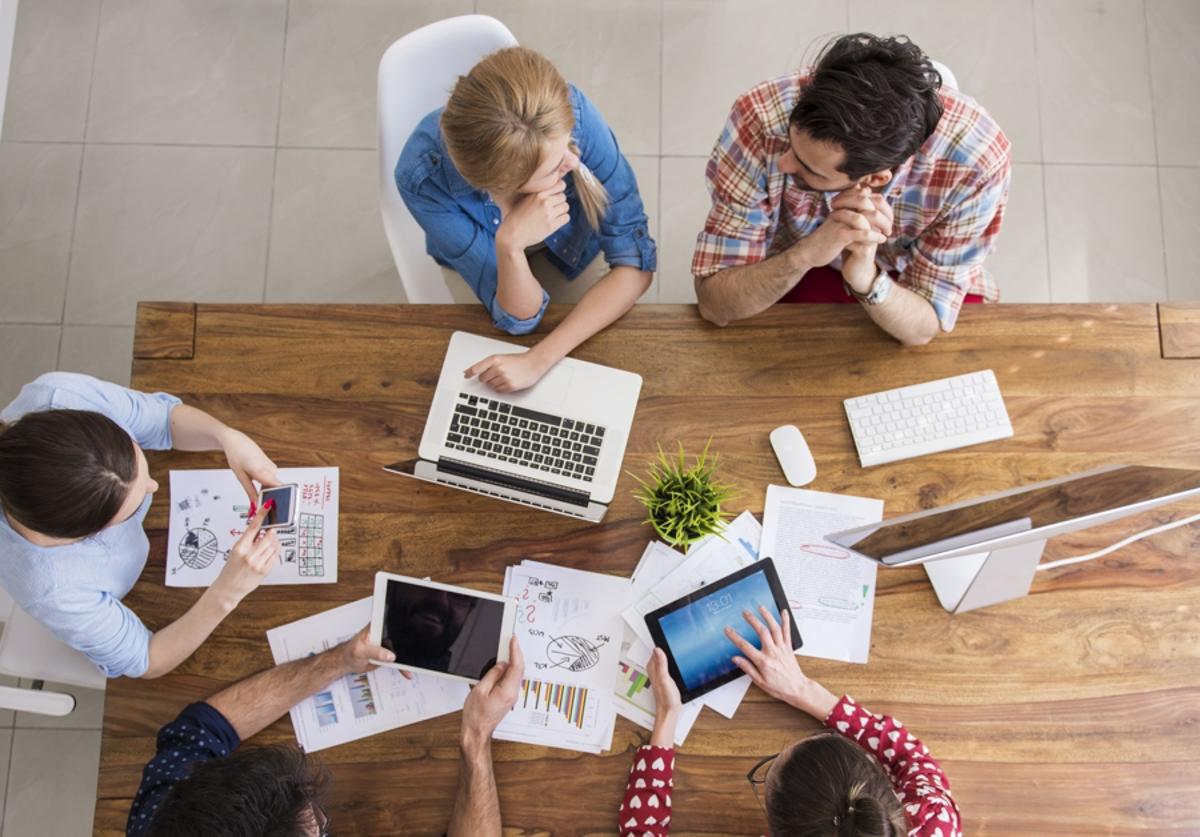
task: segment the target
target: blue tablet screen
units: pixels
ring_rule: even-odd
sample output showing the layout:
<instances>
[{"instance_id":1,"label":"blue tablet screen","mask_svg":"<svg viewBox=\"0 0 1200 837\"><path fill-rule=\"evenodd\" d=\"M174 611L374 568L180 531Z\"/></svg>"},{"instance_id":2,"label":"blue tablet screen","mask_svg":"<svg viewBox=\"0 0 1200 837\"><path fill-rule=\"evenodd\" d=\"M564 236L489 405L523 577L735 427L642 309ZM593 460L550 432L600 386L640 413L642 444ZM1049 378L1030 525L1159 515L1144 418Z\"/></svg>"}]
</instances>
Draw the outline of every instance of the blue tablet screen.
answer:
<instances>
[{"instance_id":1,"label":"blue tablet screen","mask_svg":"<svg viewBox=\"0 0 1200 837\"><path fill-rule=\"evenodd\" d=\"M755 631L741 614L747 609L762 621L759 605L765 606L778 622L780 615L765 573L759 571L712 593L696 599L676 610L659 618L659 623L684 682L690 691L735 669L731 658L740 652L724 634L724 627L729 626L758 649L762 646Z\"/></svg>"}]
</instances>

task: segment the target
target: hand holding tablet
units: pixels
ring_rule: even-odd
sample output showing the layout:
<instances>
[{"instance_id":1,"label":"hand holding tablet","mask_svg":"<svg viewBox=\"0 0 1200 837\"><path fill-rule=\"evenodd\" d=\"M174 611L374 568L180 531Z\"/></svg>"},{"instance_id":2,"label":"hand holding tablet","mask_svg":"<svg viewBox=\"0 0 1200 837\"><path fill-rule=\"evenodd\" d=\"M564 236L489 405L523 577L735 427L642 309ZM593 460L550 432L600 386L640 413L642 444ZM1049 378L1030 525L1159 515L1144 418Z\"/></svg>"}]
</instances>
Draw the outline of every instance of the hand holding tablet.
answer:
<instances>
[{"instance_id":1,"label":"hand holding tablet","mask_svg":"<svg viewBox=\"0 0 1200 837\"><path fill-rule=\"evenodd\" d=\"M370 636L371 642L392 652L396 660L378 663L395 668L426 672L475 684L497 663L508 663L516 615L516 600L470 589L387 573L378 572L376 578Z\"/></svg>"},{"instance_id":2,"label":"hand holding tablet","mask_svg":"<svg viewBox=\"0 0 1200 837\"><path fill-rule=\"evenodd\" d=\"M735 660L739 651L751 661L765 661L761 654L765 643L785 644L781 624L786 624L786 646L789 653L802 646L802 640L791 619L784 620L788 604L772 560L765 558L648 614L645 621L656 646L665 652L671 677L679 687L683 702L688 702L750 671ZM769 625L780 631L779 640L774 640Z\"/></svg>"}]
</instances>

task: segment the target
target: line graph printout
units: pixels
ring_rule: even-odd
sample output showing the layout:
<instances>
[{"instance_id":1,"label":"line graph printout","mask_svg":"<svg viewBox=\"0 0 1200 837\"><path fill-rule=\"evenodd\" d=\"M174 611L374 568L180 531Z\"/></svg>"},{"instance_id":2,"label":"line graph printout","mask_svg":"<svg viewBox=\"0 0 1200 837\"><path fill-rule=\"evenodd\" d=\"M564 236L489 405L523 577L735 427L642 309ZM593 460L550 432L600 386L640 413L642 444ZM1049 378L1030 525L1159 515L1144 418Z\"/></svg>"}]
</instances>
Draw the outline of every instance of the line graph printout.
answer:
<instances>
[{"instance_id":1,"label":"line graph printout","mask_svg":"<svg viewBox=\"0 0 1200 837\"><path fill-rule=\"evenodd\" d=\"M170 507L166 570L166 585L176 587L206 587L212 583L225 565L230 551L245 529L249 513L249 500L233 472L227 469L170 471ZM332 583L337 581L339 470L335 467L285 468L279 470L280 480L299 485L295 525L274 530L282 546L278 561L262 583L266 585Z\"/></svg>"},{"instance_id":2,"label":"line graph printout","mask_svg":"<svg viewBox=\"0 0 1200 837\"><path fill-rule=\"evenodd\" d=\"M761 547L762 554L773 558L804 644L799 655L859 663L868 661L876 582L877 564L829 542L824 535L882 520L883 500L770 485L767 490Z\"/></svg>"},{"instance_id":3,"label":"line graph printout","mask_svg":"<svg viewBox=\"0 0 1200 837\"><path fill-rule=\"evenodd\" d=\"M369 672L350 674L336 680L326 689L302 701L289 711L299 744L307 752L313 752L460 710L470 689L466 683L417 672L411 681L405 679L398 670L382 667ZM267 636L275 663L280 664L325 651L356 635L371 620L372 598L368 597L270 630Z\"/></svg>"},{"instance_id":4,"label":"line graph printout","mask_svg":"<svg viewBox=\"0 0 1200 837\"><path fill-rule=\"evenodd\" d=\"M517 599L516 635L525 659L525 678L516 706L497 728L495 738L598 753L611 747L615 717L613 680L618 664L623 627L619 610L630 583L628 579L529 561L506 569L504 593Z\"/></svg>"}]
</instances>

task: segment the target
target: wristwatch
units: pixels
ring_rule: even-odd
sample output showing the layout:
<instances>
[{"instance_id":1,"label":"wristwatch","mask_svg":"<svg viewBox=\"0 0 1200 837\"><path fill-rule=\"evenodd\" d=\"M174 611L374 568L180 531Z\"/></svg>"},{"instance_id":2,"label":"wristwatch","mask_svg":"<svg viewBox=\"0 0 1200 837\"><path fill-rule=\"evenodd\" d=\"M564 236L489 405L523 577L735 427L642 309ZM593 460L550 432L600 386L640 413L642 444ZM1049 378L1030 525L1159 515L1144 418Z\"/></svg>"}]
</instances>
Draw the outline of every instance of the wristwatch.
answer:
<instances>
[{"instance_id":1,"label":"wristwatch","mask_svg":"<svg viewBox=\"0 0 1200 837\"><path fill-rule=\"evenodd\" d=\"M886 301L893 285L893 281L886 270L880 269L867 292L863 295L858 292L847 283L846 287L859 302L867 306L877 306Z\"/></svg>"}]
</instances>

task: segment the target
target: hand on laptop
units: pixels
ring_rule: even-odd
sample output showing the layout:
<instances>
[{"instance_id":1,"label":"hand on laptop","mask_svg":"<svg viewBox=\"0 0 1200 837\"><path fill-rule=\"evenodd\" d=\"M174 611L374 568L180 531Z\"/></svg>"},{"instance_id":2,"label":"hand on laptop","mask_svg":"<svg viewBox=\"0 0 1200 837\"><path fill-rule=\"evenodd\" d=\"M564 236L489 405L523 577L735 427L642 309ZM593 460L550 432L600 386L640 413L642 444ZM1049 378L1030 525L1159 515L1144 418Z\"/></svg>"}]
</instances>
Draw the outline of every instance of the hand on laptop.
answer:
<instances>
[{"instance_id":1,"label":"hand on laptop","mask_svg":"<svg viewBox=\"0 0 1200 837\"><path fill-rule=\"evenodd\" d=\"M820 684L803 674L792 647L790 613L785 609L782 614L782 624L778 623L767 608L759 606L761 620L749 611L744 611L743 616L760 637L761 650L757 649L728 626L725 631L726 635L742 654L731 659L760 688L769 695L785 702L819 719L824 719L837 703L837 698Z\"/></svg>"},{"instance_id":2,"label":"hand on laptop","mask_svg":"<svg viewBox=\"0 0 1200 837\"><path fill-rule=\"evenodd\" d=\"M526 389L537 383L553 365L552 361L547 361L535 347L526 352L491 355L465 370L464 376L469 379L477 376L480 382L487 385L497 392L514 392Z\"/></svg>"},{"instance_id":3,"label":"hand on laptop","mask_svg":"<svg viewBox=\"0 0 1200 837\"><path fill-rule=\"evenodd\" d=\"M516 701L524 670L524 659L518 642L515 636L510 640L508 663L498 663L487 672L477 685L473 687L464 704L462 719L462 741L464 748L481 745L489 741L496 727L512 708Z\"/></svg>"}]
</instances>

